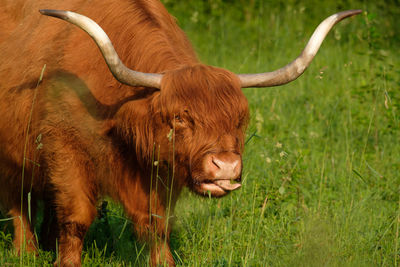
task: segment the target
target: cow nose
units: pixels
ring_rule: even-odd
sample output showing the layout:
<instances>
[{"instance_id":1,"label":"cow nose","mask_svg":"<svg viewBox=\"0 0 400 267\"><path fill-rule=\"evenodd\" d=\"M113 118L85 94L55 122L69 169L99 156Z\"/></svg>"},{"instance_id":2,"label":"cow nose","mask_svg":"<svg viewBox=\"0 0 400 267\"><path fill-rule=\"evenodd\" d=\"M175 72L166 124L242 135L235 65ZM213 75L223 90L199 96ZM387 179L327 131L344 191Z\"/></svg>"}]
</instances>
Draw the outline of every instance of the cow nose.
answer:
<instances>
[{"instance_id":1,"label":"cow nose","mask_svg":"<svg viewBox=\"0 0 400 267\"><path fill-rule=\"evenodd\" d=\"M213 155L209 157L208 168L210 172L214 179L224 179L235 180L240 177L241 169L241 163L240 156L236 154L232 153L225 153L220 155Z\"/></svg>"}]
</instances>

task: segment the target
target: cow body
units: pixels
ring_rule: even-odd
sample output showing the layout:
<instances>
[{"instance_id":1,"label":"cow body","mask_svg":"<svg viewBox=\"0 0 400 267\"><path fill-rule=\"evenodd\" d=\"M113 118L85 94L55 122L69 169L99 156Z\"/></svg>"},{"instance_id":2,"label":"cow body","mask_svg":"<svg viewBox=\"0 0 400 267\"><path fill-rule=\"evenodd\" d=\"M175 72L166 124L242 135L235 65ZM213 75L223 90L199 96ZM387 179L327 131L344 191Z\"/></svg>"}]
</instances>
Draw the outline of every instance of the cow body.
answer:
<instances>
[{"instance_id":1,"label":"cow body","mask_svg":"<svg viewBox=\"0 0 400 267\"><path fill-rule=\"evenodd\" d=\"M219 197L240 187L244 134L248 121L248 104L241 87L264 87L282 85L294 80L302 74L312 60L329 30L340 20L361 13L361 9L340 12L325 19L316 30L300 56L284 67L273 72L237 75L225 70L201 64L184 34L158 0L110 0L94 1L4 0L0 5L0 130L0 205L2 212L13 217L14 231L14 243L17 249L35 250L37 246L32 230L38 200L44 200L45 210L40 239L44 248L53 248L58 244L60 266L79 266L84 236L96 215L96 205L105 195L122 204L139 237L150 242L150 265L165 263L172 267L174 263L168 244L171 213L181 190L186 186L198 194ZM42 14L64 19L83 29L93 37L102 53L86 33L64 22L39 15L38 9L53 9L70 10L86 16L97 22L109 36L87 18L75 13L53 10L41 10ZM118 55L128 68L119 63ZM42 70L43 78L38 82Z\"/></svg>"},{"instance_id":2,"label":"cow body","mask_svg":"<svg viewBox=\"0 0 400 267\"><path fill-rule=\"evenodd\" d=\"M138 236L150 242L152 265L166 261L170 266L175 265L168 247L167 213L171 212L177 197L183 186L188 186L200 194L207 192L200 184L221 169L224 162L234 164L232 178L240 178L243 137L248 117L247 102L241 91L239 79L230 72L200 64L186 37L159 1L142 0L66 1L2 1L0 12L0 115L0 185L0 205L2 212L14 216L21 216L22 220L14 219L16 249L24 247L24 234L28 250L34 250L36 245L27 214L28 193L32 199L30 209L35 214L37 201L43 199L45 204L45 216L41 231L43 247L54 247L58 238L61 265L79 266L84 235L96 215L96 204L105 195L123 204L127 215L132 220ZM40 8L72 10L92 18L107 32L123 62L131 69L145 72L164 73L161 90L123 85L114 79L93 41L82 31L64 22L44 17L37 12ZM43 80L38 84L39 75L46 63ZM225 195L222 188L215 196Z\"/></svg>"}]
</instances>

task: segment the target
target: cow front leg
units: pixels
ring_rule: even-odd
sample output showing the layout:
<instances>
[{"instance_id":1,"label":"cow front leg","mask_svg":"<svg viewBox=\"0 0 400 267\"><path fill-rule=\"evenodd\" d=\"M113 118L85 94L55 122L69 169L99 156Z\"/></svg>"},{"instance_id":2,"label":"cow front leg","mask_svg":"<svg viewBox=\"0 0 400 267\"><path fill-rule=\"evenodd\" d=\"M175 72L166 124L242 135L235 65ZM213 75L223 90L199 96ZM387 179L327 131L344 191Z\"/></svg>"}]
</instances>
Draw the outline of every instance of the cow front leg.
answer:
<instances>
[{"instance_id":1,"label":"cow front leg","mask_svg":"<svg viewBox=\"0 0 400 267\"><path fill-rule=\"evenodd\" d=\"M143 236L144 233L140 231L143 227L143 225L147 225L143 228L147 229L146 235L150 248L150 266L154 267L159 266L167 266L171 267L176 266L170 249L169 242L169 232L165 218L164 213L160 208L157 213L159 214L163 214L163 216L152 217L151 223L145 224L141 224L141 227L139 221L139 227L135 227L139 230L139 235Z\"/></svg>"},{"instance_id":2,"label":"cow front leg","mask_svg":"<svg viewBox=\"0 0 400 267\"><path fill-rule=\"evenodd\" d=\"M75 200L64 205L58 205L56 211L57 215L58 229L59 236L58 237L58 245L59 257L54 265L61 266L75 266L73 267L81 266L81 256L84 238L87 231L95 218L96 210L95 206L89 201L79 200L75 199Z\"/></svg>"},{"instance_id":3,"label":"cow front leg","mask_svg":"<svg viewBox=\"0 0 400 267\"><path fill-rule=\"evenodd\" d=\"M54 205L55 209L58 234L58 257L55 263L58 266L81 266L81 256L84 238L87 231L95 218L97 211L96 207L97 195L97 190L89 171L89 164L83 160L69 157L65 157L66 161L58 165L60 168L53 172L54 175L51 178L51 188L54 188Z\"/></svg>"},{"instance_id":4,"label":"cow front leg","mask_svg":"<svg viewBox=\"0 0 400 267\"><path fill-rule=\"evenodd\" d=\"M84 237L88 229L90 224L86 224L81 222L65 222L60 225L59 250L59 258L56 262L55 266L75 266L73 267L81 266L81 256L83 244Z\"/></svg>"},{"instance_id":5,"label":"cow front leg","mask_svg":"<svg viewBox=\"0 0 400 267\"><path fill-rule=\"evenodd\" d=\"M157 209L153 208L154 213L153 215L157 214L157 216L153 216L151 221L149 215L148 206L141 210L140 207L134 206L135 203L130 203L131 205L126 204L129 202L123 202L128 215L132 220L135 232L140 240L147 241L150 248L150 266L154 267L159 266L176 266L170 250L169 243L169 231L167 231L164 209L160 205ZM137 200L136 203L140 203Z\"/></svg>"},{"instance_id":6,"label":"cow front leg","mask_svg":"<svg viewBox=\"0 0 400 267\"><path fill-rule=\"evenodd\" d=\"M165 240L159 239L158 241L152 242L150 249L150 266L154 267L159 266L167 266L171 267L175 266L175 263L170 250L169 244L169 240Z\"/></svg>"}]
</instances>

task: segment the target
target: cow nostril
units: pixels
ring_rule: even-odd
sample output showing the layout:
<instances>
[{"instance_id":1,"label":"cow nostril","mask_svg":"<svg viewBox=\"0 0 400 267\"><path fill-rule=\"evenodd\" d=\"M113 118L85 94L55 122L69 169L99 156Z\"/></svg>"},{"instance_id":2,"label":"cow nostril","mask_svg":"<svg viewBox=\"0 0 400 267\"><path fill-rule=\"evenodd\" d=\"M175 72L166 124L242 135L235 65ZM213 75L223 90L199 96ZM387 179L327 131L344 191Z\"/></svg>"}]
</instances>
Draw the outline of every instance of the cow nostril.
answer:
<instances>
[{"instance_id":1,"label":"cow nostril","mask_svg":"<svg viewBox=\"0 0 400 267\"><path fill-rule=\"evenodd\" d=\"M218 160L213 157L212 158L212 163L219 169L221 169L220 165L218 164L219 160Z\"/></svg>"}]
</instances>

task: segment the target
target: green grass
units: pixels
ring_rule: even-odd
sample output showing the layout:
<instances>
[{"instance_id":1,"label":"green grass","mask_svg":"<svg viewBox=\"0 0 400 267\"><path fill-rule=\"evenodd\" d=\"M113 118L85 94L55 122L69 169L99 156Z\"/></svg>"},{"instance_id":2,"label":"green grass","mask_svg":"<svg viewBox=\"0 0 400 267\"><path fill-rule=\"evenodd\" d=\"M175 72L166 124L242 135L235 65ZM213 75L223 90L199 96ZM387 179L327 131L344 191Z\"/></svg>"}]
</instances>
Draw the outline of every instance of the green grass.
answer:
<instances>
[{"instance_id":1,"label":"green grass","mask_svg":"<svg viewBox=\"0 0 400 267\"><path fill-rule=\"evenodd\" d=\"M244 158L244 179L242 188L222 199L204 199L185 190L177 204L171 241L172 251L179 266L400 266L400 86L399 25L400 5L398 1L387 1L376 3L369 1L342 1L298 3L294 1L278 1L248 0L181 1L163 0L192 41L202 61L240 73L269 71L283 66L298 55L318 23L330 14L346 9L362 8L366 13L341 23L330 33L310 67L299 79L288 85L275 88L243 89L250 103L251 121L247 132L249 137ZM132 236L130 224L124 217L121 207L111 202L107 217L96 220L88 235L82 260L85 266L143 266L147 262L148 250ZM4 230L0 235L0 265L21 263L20 258L12 252L9 230ZM23 254L24 266L52 264L52 254L42 252L38 258Z\"/></svg>"}]
</instances>

